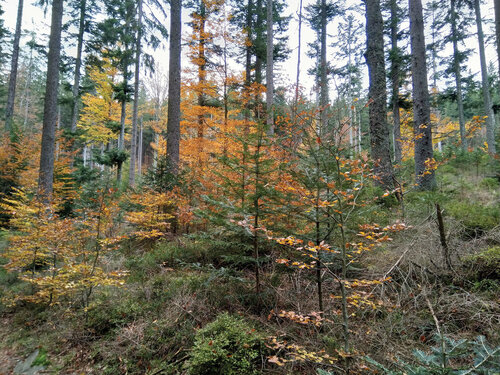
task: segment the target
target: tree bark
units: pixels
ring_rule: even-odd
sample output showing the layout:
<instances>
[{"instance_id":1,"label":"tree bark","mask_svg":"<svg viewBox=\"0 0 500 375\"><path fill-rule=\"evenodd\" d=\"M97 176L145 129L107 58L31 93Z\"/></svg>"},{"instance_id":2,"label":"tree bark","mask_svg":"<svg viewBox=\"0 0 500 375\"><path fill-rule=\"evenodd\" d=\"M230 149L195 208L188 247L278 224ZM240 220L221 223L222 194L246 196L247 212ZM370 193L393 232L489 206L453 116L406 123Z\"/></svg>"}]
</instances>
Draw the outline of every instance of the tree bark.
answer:
<instances>
[{"instance_id":1,"label":"tree bark","mask_svg":"<svg viewBox=\"0 0 500 375\"><path fill-rule=\"evenodd\" d=\"M198 116L198 156L199 160L198 167L202 168L204 147L203 143L204 139L205 118L205 114L202 112L206 104L205 90L206 82L206 70L207 66L206 53L206 34L205 30L206 20L206 10L204 0L200 2L199 26L197 24L198 40L198 104L200 112Z\"/></svg>"},{"instance_id":2,"label":"tree bark","mask_svg":"<svg viewBox=\"0 0 500 375\"><path fill-rule=\"evenodd\" d=\"M274 108L273 110L274 102L273 98L274 94L274 60L273 62L274 54L273 16L273 0L267 0L267 48L266 83L266 98L267 116L267 120L268 134L273 136L274 132Z\"/></svg>"},{"instance_id":3,"label":"tree bark","mask_svg":"<svg viewBox=\"0 0 500 375\"><path fill-rule=\"evenodd\" d=\"M394 159L396 164L400 164L402 160L402 152L401 125L399 109L399 103L400 73L400 52L398 46L398 30L399 20L397 0L391 0L390 5L391 20L390 21L391 43L391 72L392 94L393 127L394 151Z\"/></svg>"},{"instance_id":4,"label":"tree bark","mask_svg":"<svg viewBox=\"0 0 500 375\"><path fill-rule=\"evenodd\" d=\"M498 73L500 78L500 0L494 0L495 21L496 39L496 46L498 65L499 73Z\"/></svg>"},{"instance_id":5,"label":"tree bark","mask_svg":"<svg viewBox=\"0 0 500 375\"><path fill-rule=\"evenodd\" d=\"M381 12L379 0L366 0L366 16L367 46L366 59L369 71L369 114L371 155L375 163L374 173L378 178L378 183L385 189L392 190L394 177L392 164L391 162L389 132L387 121L386 110L387 93L386 92L386 80L383 33L383 20Z\"/></svg>"},{"instance_id":6,"label":"tree bark","mask_svg":"<svg viewBox=\"0 0 500 375\"><path fill-rule=\"evenodd\" d=\"M131 149L130 154L129 184L131 186L135 186L135 176L137 156L137 134L138 110L139 96L140 74L141 45L142 33L142 0L138 0L138 19L137 24L136 47L135 72L134 73L134 97L132 119Z\"/></svg>"},{"instance_id":7,"label":"tree bark","mask_svg":"<svg viewBox=\"0 0 500 375\"><path fill-rule=\"evenodd\" d=\"M484 109L486 118L486 139L488 147L488 152L491 156L496 153L495 136L495 119L492 107L491 98L489 90L489 83L486 58L485 52L484 35L482 27L482 20L479 0L474 0L474 6L477 28L478 44L481 68L482 85Z\"/></svg>"},{"instance_id":8,"label":"tree bark","mask_svg":"<svg viewBox=\"0 0 500 375\"><path fill-rule=\"evenodd\" d=\"M412 60L412 75L413 97L415 148L415 160L416 182L418 189L423 190L431 190L436 186L434 170L429 170L425 163L433 159L432 133L430 115L430 100L428 86L424 29L422 6L421 0L409 0L410 25L410 29Z\"/></svg>"},{"instance_id":9,"label":"tree bark","mask_svg":"<svg viewBox=\"0 0 500 375\"><path fill-rule=\"evenodd\" d=\"M302 18L303 0L300 0L299 8L298 29L298 39L297 58L296 81L295 94L294 109L295 113L297 112L299 92L300 74L301 52L301 45L302 23Z\"/></svg>"},{"instance_id":10,"label":"tree bark","mask_svg":"<svg viewBox=\"0 0 500 375\"><path fill-rule=\"evenodd\" d=\"M20 40L22 23L23 7L24 0L19 0L18 4L18 8L16 26L13 43L13 47L11 61L11 68L10 72L9 81L7 101L5 117L5 128L8 133L12 130L12 121L13 117L15 96L18 65L19 51Z\"/></svg>"},{"instance_id":11,"label":"tree bark","mask_svg":"<svg viewBox=\"0 0 500 375\"><path fill-rule=\"evenodd\" d=\"M457 101L459 120L459 124L461 145L464 150L467 150L467 142L465 125L464 112L462 92L462 85L461 70L459 58L458 38L457 21L456 4L456 0L451 0L450 5L450 14L453 49L453 67L454 71L457 95Z\"/></svg>"},{"instance_id":12,"label":"tree bark","mask_svg":"<svg viewBox=\"0 0 500 375\"><path fill-rule=\"evenodd\" d=\"M140 177L142 174L143 154L143 131L142 116L141 118L139 130L138 145L138 149L137 158L138 156L137 163L137 175Z\"/></svg>"},{"instance_id":13,"label":"tree bark","mask_svg":"<svg viewBox=\"0 0 500 375\"><path fill-rule=\"evenodd\" d=\"M86 0L81 0L80 7L80 15L78 36L77 47L77 54L75 64L75 68L74 81L72 89L73 101L72 115L71 126L71 131L75 132L77 128L78 115L79 109L79 89L81 74L82 53L83 47L83 40L85 28L86 8Z\"/></svg>"},{"instance_id":14,"label":"tree bark","mask_svg":"<svg viewBox=\"0 0 500 375\"><path fill-rule=\"evenodd\" d=\"M262 84L262 75L263 57L264 59L263 52L264 43L263 36L263 9L262 0L256 0L256 8L257 18L255 28L256 32L255 45L254 44L255 52L255 82Z\"/></svg>"},{"instance_id":15,"label":"tree bark","mask_svg":"<svg viewBox=\"0 0 500 375\"><path fill-rule=\"evenodd\" d=\"M326 51L327 47L326 43L327 35L327 17L326 0L321 0L321 13L320 56L320 133L324 131L326 128L328 120L327 113L327 106L329 101L328 96L328 89L327 66Z\"/></svg>"},{"instance_id":16,"label":"tree bark","mask_svg":"<svg viewBox=\"0 0 500 375\"><path fill-rule=\"evenodd\" d=\"M57 117L58 87L59 83L59 66L61 47L61 39L63 8L63 4L64 0L52 0L51 30L49 40L49 47L47 67L47 73L42 134L39 177L38 186L39 194L48 200L52 194L53 190L54 164L55 136Z\"/></svg>"},{"instance_id":17,"label":"tree bark","mask_svg":"<svg viewBox=\"0 0 500 375\"><path fill-rule=\"evenodd\" d=\"M177 175L179 170L180 136L180 96L181 56L181 0L171 0L171 5L170 14L171 18L170 27L170 38L169 49L170 53L169 60L169 78L168 101L167 141L167 157L172 174Z\"/></svg>"}]
</instances>

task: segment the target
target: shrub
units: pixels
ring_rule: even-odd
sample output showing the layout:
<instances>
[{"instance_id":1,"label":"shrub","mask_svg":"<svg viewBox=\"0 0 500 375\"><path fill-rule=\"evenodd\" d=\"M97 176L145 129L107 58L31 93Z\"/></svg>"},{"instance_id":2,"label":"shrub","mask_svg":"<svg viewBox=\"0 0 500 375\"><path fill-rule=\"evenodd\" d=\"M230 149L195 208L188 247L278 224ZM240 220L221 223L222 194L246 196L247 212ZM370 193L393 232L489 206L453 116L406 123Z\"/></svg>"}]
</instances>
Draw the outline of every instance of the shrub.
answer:
<instances>
[{"instance_id":1,"label":"shrub","mask_svg":"<svg viewBox=\"0 0 500 375\"><path fill-rule=\"evenodd\" d=\"M208 324L197 332L195 338L195 342L189 363L189 374L194 375L226 374L224 375L255 374L259 373L258 366L261 361L261 353L264 347L264 343L263 339L251 325L241 318L224 313L214 321Z\"/></svg>"}]
</instances>

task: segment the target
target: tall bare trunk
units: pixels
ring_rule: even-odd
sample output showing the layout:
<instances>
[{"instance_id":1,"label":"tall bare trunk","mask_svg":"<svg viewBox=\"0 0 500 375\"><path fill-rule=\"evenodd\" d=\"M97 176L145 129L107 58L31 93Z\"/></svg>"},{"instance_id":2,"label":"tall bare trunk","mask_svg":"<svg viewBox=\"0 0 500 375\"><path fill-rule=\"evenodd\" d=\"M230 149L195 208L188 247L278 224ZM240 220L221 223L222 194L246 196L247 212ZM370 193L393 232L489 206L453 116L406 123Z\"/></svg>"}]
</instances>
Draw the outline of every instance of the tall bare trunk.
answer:
<instances>
[{"instance_id":1,"label":"tall bare trunk","mask_svg":"<svg viewBox=\"0 0 500 375\"><path fill-rule=\"evenodd\" d=\"M498 64L499 74L499 78L500 76L500 0L494 0L495 21L496 39L496 47Z\"/></svg>"},{"instance_id":2,"label":"tall bare trunk","mask_svg":"<svg viewBox=\"0 0 500 375\"><path fill-rule=\"evenodd\" d=\"M274 93L274 58L273 54L274 50L273 19L273 0L267 0L267 49L266 84L266 96L267 118L268 133L271 135L274 134L274 108L273 110L274 103L273 99Z\"/></svg>"},{"instance_id":3,"label":"tall bare trunk","mask_svg":"<svg viewBox=\"0 0 500 375\"><path fill-rule=\"evenodd\" d=\"M200 16L198 28L198 77L199 92L198 95L198 105L201 112L206 104L205 90L206 80L206 69L207 65L206 56L206 33L205 29L206 21L206 10L204 0L200 2ZM204 139L205 118L205 114L200 112L198 116L198 149L199 167L202 168L204 147L203 143Z\"/></svg>"},{"instance_id":4,"label":"tall bare trunk","mask_svg":"<svg viewBox=\"0 0 500 375\"><path fill-rule=\"evenodd\" d=\"M489 84L485 51L484 36L482 25L481 13L479 0L474 0L474 8L476 17L478 44L481 68L482 86L485 117L487 115L486 124L486 138L489 154L492 155L496 153L495 136L495 121L489 89Z\"/></svg>"},{"instance_id":5,"label":"tall bare trunk","mask_svg":"<svg viewBox=\"0 0 500 375\"><path fill-rule=\"evenodd\" d=\"M420 190L429 190L434 188L436 184L435 179L434 170L428 168L427 162L433 159L432 133L430 115L430 100L428 88L426 57L423 16L421 0L409 0L410 26L412 61L413 108L414 116L415 152L415 161L416 181L417 185Z\"/></svg>"},{"instance_id":6,"label":"tall bare trunk","mask_svg":"<svg viewBox=\"0 0 500 375\"><path fill-rule=\"evenodd\" d=\"M180 87L181 65L181 0L171 0L171 7L170 14L171 18L170 27L170 40L169 49L170 53L169 60L169 78L168 101L167 141L167 156L172 173L176 175L179 169L180 151Z\"/></svg>"},{"instance_id":7,"label":"tall bare trunk","mask_svg":"<svg viewBox=\"0 0 500 375\"><path fill-rule=\"evenodd\" d=\"M80 15L78 36L77 47L77 54L75 64L75 68L74 81L72 89L73 101L71 127L71 131L75 133L78 119L79 105L79 90L81 74L82 55L83 45L83 40L85 28L86 8L86 0L81 0L80 7Z\"/></svg>"},{"instance_id":8,"label":"tall bare trunk","mask_svg":"<svg viewBox=\"0 0 500 375\"><path fill-rule=\"evenodd\" d=\"M366 59L369 70L369 111L370 133L371 156L375 162L375 174L379 178L378 183L385 189L392 190L394 178L390 152L390 143L386 112L386 103L387 99L386 86L385 58L384 54L383 23L379 0L366 1L366 16L367 46Z\"/></svg>"},{"instance_id":9,"label":"tall bare trunk","mask_svg":"<svg viewBox=\"0 0 500 375\"><path fill-rule=\"evenodd\" d=\"M392 94L393 127L394 157L396 164L400 164L402 160L401 120L400 122L399 103L400 73L400 52L398 46L398 28L399 20L397 0L391 0L390 5L391 18L390 22L391 42L391 72Z\"/></svg>"},{"instance_id":10,"label":"tall bare trunk","mask_svg":"<svg viewBox=\"0 0 500 375\"><path fill-rule=\"evenodd\" d=\"M44 105L44 111L42 135L38 189L39 193L47 199L52 195L53 189L54 165L55 134L57 119L58 86L59 84L59 66L61 47L61 39L63 8L63 4L64 0L52 0L51 30L49 40L49 47L47 67L47 75Z\"/></svg>"},{"instance_id":11,"label":"tall bare trunk","mask_svg":"<svg viewBox=\"0 0 500 375\"><path fill-rule=\"evenodd\" d=\"M263 57L264 59L263 52L264 43L263 36L263 7L262 0L256 0L256 9L255 9L257 16L255 28L256 34L254 50L255 50L255 82L262 84L262 75Z\"/></svg>"},{"instance_id":12,"label":"tall bare trunk","mask_svg":"<svg viewBox=\"0 0 500 375\"><path fill-rule=\"evenodd\" d=\"M302 20L303 0L300 0L299 8L298 31L298 37L297 60L296 79L295 96L294 107L294 111L297 111L299 92L300 74L301 52Z\"/></svg>"},{"instance_id":13,"label":"tall bare trunk","mask_svg":"<svg viewBox=\"0 0 500 375\"><path fill-rule=\"evenodd\" d=\"M327 66L326 51L327 47L326 43L327 37L326 30L327 32L327 17L326 0L321 0L321 24L320 47L320 132L323 132L326 128L328 120L327 113L327 106L329 101L328 96L328 89Z\"/></svg>"},{"instance_id":14,"label":"tall bare trunk","mask_svg":"<svg viewBox=\"0 0 500 375\"><path fill-rule=\"evenodd\" d=\"M142 174L143 153L143 128L142 117L140 121L139 133L138 142L137 163L137 175L140 177Z\"/></svg>"},{"instance_id":15,"label":"tall bare trunk","mask_svg":"<svg viewBox=\"0 0 500 375\"><path fill-rule=\"evenodd\" d=\"M451 27L452 34L453 52L453 67L455 78L456 87L457 95L457 101L459 120L459 124L461 145L464 150L467 150L467 142L465 125L464 114L463 100L462 93L462 87L461 68L459 59L460 51L459 53L458 42L457 18L456 7L456 0L451 0L450 5Z\"/></svg>"},{"instance_id":16,"label":"tall bare trunk","mask_svg":"<svg viewBox=\"0 0 500 375\"><path fill-rule=\"evenodd\" d=\"M132 119L132 128L131 143L130 158L129 181L129 185L133 186L135 183L135 174L137 158L137 132L138 110L139 96L140 74L141 43L142 35L142 0L138 0L138 16L136 40L136 57L135 61L134 84L134 97Z\"/></svg>"},{"instance_id":17,"label":"tall bare trunk","mask_svg":"<svg viewBox=\"0 0 500 375\"><path fill-rule=\"evenodd\" d=\"M14 37L12 54L11 61L11 68L10 72L9 81L7 101L5 117L5 128L9 133L12 129L12 120L13 116L16 87L17 74L19 53L19 48L21 32L22 22L23 8L23 4L24 0L18 0L18 8L16 26Z\"/></svg>"}]
</instances>

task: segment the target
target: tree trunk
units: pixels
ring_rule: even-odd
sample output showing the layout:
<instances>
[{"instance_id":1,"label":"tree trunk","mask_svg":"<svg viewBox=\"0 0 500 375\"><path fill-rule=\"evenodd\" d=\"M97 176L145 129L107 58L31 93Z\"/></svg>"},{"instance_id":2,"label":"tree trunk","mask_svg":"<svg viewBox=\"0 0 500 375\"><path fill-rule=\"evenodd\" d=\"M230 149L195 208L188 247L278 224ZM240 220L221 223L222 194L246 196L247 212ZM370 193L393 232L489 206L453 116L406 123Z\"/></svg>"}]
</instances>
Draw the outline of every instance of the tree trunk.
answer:
<instances>
[{"instance_id":1,"label":"tree trunk","mask_svg":"<svg viewBox=\"0 0 500 375\"><path fill-rule=\"evenodd\" d=\"M51 27L47 67L46 91L45 91L43 123L38 188L39 194L43 196L45 199L49 199L53 191L54 163L55 135L57 116L58 88L59 82L59 66L61 47L61 39L63 8L63 4L64 0L53 0L52 5Z\"/></svg>"},{"instance_id":2,"label":"tree trunk","mask_svg":"<svg viewBox=\"0 0 500 375\"><path fill-rule=\"evenodd\" d=\"M128 63L124 63L124 73L123 92L123 96L121 104L120 125L121 123L120 129L120 133L118 141L118 149L123 151L124 147L125 130L126 110L127 93L128 83L128 79L126 78L128 75L128 68L127 70Z\"/></svg>"},{"instance_id":3,"label":"tree trunk","mask_svg":"<svg viewBox=\"0 0 500 375\"><path fill-rule=\"evenodd\" d=\"M348 84L347 97L349 117L349 142L351 149L349 154L354 155L355 151L356 151L355 146L353 111L354 106L352 90L352 71L351 67L352 61L352 38L353 40L352 31L353 16L349 16L347 22L347 36L348 34L347 43L347 50L348 66L347 64Z\"/></svg>"},{"instance_id":4,"label":"tree trunk","mask_svg":"<svg viewBox=\"0 0 500 375\"><path fill-rule=\"evenodd\" d=\"M141 118L139 130L138 144L137 161L137 175L140 177L142 174L143 153L143 131L142 116Z\"/></svg>"},{"instance_id":5,"label":"tree trunk","mask_svg":"<svg viewBox=\"0 0 500 375\"><path fill-rule=\"evenodd\" d=\"M14 35L13 48L11 62L11 67L9 79L7 102L5 113L5 128L8 133L12 130L12 120L13 116L16 87L17 74L19 53L19 48L21 32L22 22L23 8L23 4L24 0L19 0L15 33Z\"/></svg>"},{"instance_id":6,"label":"tree trunk","mask_svg":"<svg viewBox=\"0 0 500 375\"><path fill-rule=\"evenodd\" d=\"M262 84L262 79L263 53L264 44L263 35L263 9L262 0L256 0L256 9L255 9L257 16L256 24L255 26L256 36L254 48L255 48L255 58L256 56L255 65L255 82Z\"/></svg>"},{"instance_id":7,"label":"tree trunk","mask_svg":"<svg viewBox=\"0 0 500 375\"><path fill-rule=\"evenodd\" d=\"M461 145L464 150L467 150L467 142L465 125L464 114L463 100L462 93L462 85L461 70L459 58L458 39L457 21L456 4L456 0L451 0L450 5L451 26L453 49L453 67L454 71L457 95L457 101L459 120L459 124Z\"/></svg>"},{"instance_id":8,"label":"tree trunk","mask_svg":"<svg viewBox=\"0 0 500 375\"><path fill-rule=\"evenodd\" d=\"M298 31L298 39L297 58L296 81L295 94L294 109L295 113L297 112L299 92L300 74L301 51L301 45L302 23L302 18L303 0L300 0L299 8Z\"/></svg>"},{"instance_id":9,"label":"tree trunk","mask_svg":"<svg viewBox=\"0 0 500 375\"><path fill-rule=\"evenodd\" d=\"M385 189L392 190L394 178L390 152L389 130L387 125L386 106L387 95L386 90L386 81L383 30L383 20L380 8L380 0L366 0L366 14L367 46L366 59L369 71L369 111L371 155L375 163L374 173L379 178L378 183Z\"/></svg>"},{"instance_id":10,"label":"tree trunk","mask_svg":"<svg viewBox=\"0 0 500 375\"><path fill-rule=\"evenodd\" d=\"M433 159L432 133L430 115L430 101L428 87L424 30L424 26L421 0L409 0L410 28L412 63L413 106L414 116L415 156L416 185L421 190L431 190L436 186L434 171L426 166L426 162Z\"/></svg>"},{"instance_id":11,"label":"tree trunk","mask_svg":"<svg viewBox=\"0 0 500 375\"><path fill-rule=\"evenodd\" d=\"M496 39L497 61L498 59L499 78L500 76L500 0L494 0L495 21Z\"/></svg>"},{"instance_id":12,"label":"tree trunk","mask_svg":"<svg viewBox=\"0 0 500 375\"><path fill-rule=\"evenodd\" d=\"M252 37L251 31L252 27L252 20L253 2L252 0L248 0L247 6L246 23L246 27L247 39L245 46L245 89L248 90L250 89L251 81L251 61L252 53L251 55Z\"/></svg>"},{"instance_id":13,"label":"tree trunk","mask_svg":"<svg viewBox=\"0 0 500 375\"><path fill-rule=\"evenodd\" d=\"M391 18L390 22L391 42L391 71L392 93L393 128L394 152L394 159L396 164L400 164L402 160L401 120L400 122L399 103L400 73L400 52L398 46L398 30L399 20L397 0L391 0L390 5Z\"/></svg>"},{"instance_id":14,"label":"tree trunk","mask_svg":"<svg viewBox=\"0 0 500 375\"><path fill-rule=\"evenodd\" d=\"M273 0L267 0L267 49L266 84L266 98L267 116L267 120L268 134L273 136L274 132L274 111L273 107L274 103L273 99L274 93L274 63L273 58L274 46L273 23Z\"/></svg>"},{"instance_id":15,"label":"tree trunk","mask_svg":"<svg viewBox=\"0 0 500 375\"><path fill-rule=\"evenodd\" d=\"M329 101L328 96L328 89L327 66L326 51L327 47L326 43L327 37L327 17L326 0L321 0L321 14L320 57L320 133L324 131L326 128L328 120L327 115L327 106Z\"/></svg>"},{"instance_id":16,"label":"tree trunk","mask_svg":"<svg viewBox=\"0 0 500 375\"><path fill-rule=\"evenodd\" d=\"M485 51L484 36L482 28L482 20L479 0L474 0L474 5L477 27L478 45L480 58L481 68L482 86L484 106L484 115L487 116L486 121L486 139L488 147L488 152L491 156L496 153L495 136L495 119L492 107L491 98L489 90L489 84Z\"/></svg>"},{"instance_id":17,"label":"tree trunk","mask_svg":"<svg viewBox=\"0 0 500 375\"><path fill-rule=\"evenodd\" d=\"M179 170L180 134L180 91L181 61L181 0L171 0L171 8L170 12L171 20L170 26L169 63L169 77L168 100L167 142L167 156L171 172L176 176Z\"/></svg>"},{"instance_id":18,"label":"tree trunk","mask_svg":"<svg viewBox=\"0 0 500 375\"><path fill-rule=\"evenodd\" d=\"M80 13L79 28L77 46L77 54L76 58L75 67L74 81L72 89L73 101L72 115L71 126L71 131L75 132L77 128L78 115L79 109L79 89L81 73L82 54L83 46L83 40L85 28L86 8L86 0L81 0L80 7Z\"/></svg>"},{"instance_id":19,"label":"tree trunk","mask_svg":"<svg viewBox=\"0 0 500 375\"><path fill-rule=\"evenodd\" d=\"M201 0L200 4L199 25L197 25L198 29L198 83L198 102L199 110L203 111L206 104L205 90L206 82L206 67L207 63L206 58L206 33L205 29L206 21L206 12L204 0ZM198 116L198 156L199 160L198 167L202 169L204 147L203 142L204 140L205 114L201 111Z\"/></svg>"},{"instance_id":20,"label":"tree trunk","mask_svg":"<svg viewBox=\"0 0 500 375\"><path fill-rule=\"evenodd\" d=\"M132 119L132 128L131 143L130 158L129 181L129 186L134 186L135 182L135 175L137 156L137 132L138 110L139 96L140 74L141 43L142 35L142 0L138 0L138 20L137 24L136 47L135 72L134 73L134 97Z\"/></svg>"}]
</instances>

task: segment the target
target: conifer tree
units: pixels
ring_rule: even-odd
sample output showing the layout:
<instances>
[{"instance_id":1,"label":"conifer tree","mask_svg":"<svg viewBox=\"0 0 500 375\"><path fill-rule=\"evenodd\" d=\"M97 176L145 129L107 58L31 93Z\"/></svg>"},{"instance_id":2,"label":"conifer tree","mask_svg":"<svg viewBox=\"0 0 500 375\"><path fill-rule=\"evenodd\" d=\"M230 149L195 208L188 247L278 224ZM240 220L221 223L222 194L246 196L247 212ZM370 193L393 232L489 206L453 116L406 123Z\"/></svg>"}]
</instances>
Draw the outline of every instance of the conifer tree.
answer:
<instances>
[{"instance_id":1,"label":"conifer tree","mask_svg":"<svg viewBox=\"0 0 500 375\"><path fill-rule=\"evenodd\" d=\"M181 114L180 113L180 100L181 52L181 0L171 0L170 18L169 75L168 104L167 141L167 157L171 171L175 175L177 175L179 168L180 123Z\"/></svg>"},{"instance_id":2,"label":"conifer tree","mask_svg":"<svg viewBox=\"0 0 500 375\"><path fill-rule=\"evenodd\" d=\"M64 0L52 0L52 6L51 27L47 67L47 75L44 109L41 152L40 161L40 168L38 186L39 193L47 199L51 196L53 189L54 166L55 136L57 117L57 105L59 81L59 65L61 49L61 38L62 26L63 6Z\"/></svg>"},{"instance_id":3,"label":"conifer tree","mask_svg":"<svg viewBox=\"0 0 500 375\"><path fill-rule=\"evenodd\" d=\"M458 43L464 40L464 33L462 28L459 29L458 9L457 8L459 1L455 0L450 0L450 7L449 20L451 28L451 37L453 48L453 71L455 79L456 93L459 121L461 146L465 150L467 150L467 142L465 124L463 99L462 88L462 66L466 57L465 54L460 52Z\"/></svg>"},{"instance_id":4,"label":"conifer tree","mask_svg":"<svg viewBox=\"0 0 500 375\"><path fill-rule=\"evenodd\" d=\"M266 101L267 113L266 120L268 129L268 133L272 135L274 132L274 114L273 107L274 103L273 99L274 93L274 46L273 23L273 0L267 0L267 16L266 20L267 24L267 53L266 58L267 62L266 75Z\"/></svg>"},{"instance_id":5,"label":"conifer tree","mask_svg":"<svg viewBox=\"0 0 500 375\"><path fill-rule=\"evenodd\" d=\"M402 85L402 79L406 57L398 43L402 38L404 34L400 27L401 21L404 13L402 7L397 0L390 0L388 5L390 14L389 29L391 44L391 48L389 52L391 89L391 97L393 124L393 128L392 132L394 145L394 160L396 164L400 164L402 160L402 148L401 129L400 106L400 89Z\"/></svg>"},{"instance_id":6,"label":"conifer tree","mask_svg":"<svg viewBox=\"0 0 500 375\"><path fill-rule=\"evenodd\" d=\"M73 101L71 117L71 130L75 133L78 120L80 101L80 91L81 67L83 58L84 36L86 29L88 29L89 15L89 11L95 10L92 3L88 3L89 0L82 0L77 2L75 9L79 12L78 21L77 49L74 72L74 79L72 89Z\"/></svg>"},{"instance_id":7,"label":"conifer tree","mask_svg":"<svg viewBox=\"0 0 500 375\"><path fill-rule=\"evenodd\" d=\"M317 57L317 68L310 72L315 75L320 109L320 118L319 125L322 130L326 129L328 119L327 110L327 106L329 102L329 95L328 72L330 68L327 59L327 25L338 12L338 7L331 3L324 0L317 0L315 3L306 7L307 15L307 19L311 27L316 34L316 41L310 45L310 50L308 54L311 57Z\"/></svg>"},{"instance_id":8,"label":"conifer tree","mask_svg":"<svg viewBox=\"0 0 500 375\"><path fill-rule=\"evenodd\" d=\"M385 67L383 32L383 20L381 12L379 0L373 0L371 1L366 1L366 15L367 47L366 58L369 70L369 101L370 135L371 155L375 162L375 173L379 179L380 184L384 189L392 190L394 183L393 167L391 162L389 132L386 115L386 101L387 97L385 79L386 78Z\"/></svg>"},{"instance_id":9,"label":"conifer tree","mask_svg":"<svg viewBox=\"0 0 500 375\"><path fill-rule=\"evenodd\" d=\"M494 0L495 21L496 42L496 47L498 63L499 76L500 78L500 0Z\"/></svg>"},{"instance_id":10,"label":"conifer tree","mask_svg":"<svg viewBox=\"0 0 500 375\"><path fill-rule=\"evenodd\" d=\"M11 66L9 78L8 94L7 99L7 103L5 113L5 126L6 130L10 132L12 129L12 122L14 110L14 104L16 89L17 72L18 68L19 50L22 22L24 0L18 0L18 4L16 25L13 43L11 61Z\"/></svg>"},{"instance_id":11,"label":"conifer tree","mask_svg":"<svg viewBox=\"0 0 500 375\"><path fill-rule=\"evenodd\" d=\"M480 0L474 0L474 10L476 18L478 44L478 48L480 57L482 90L483 95L484 115L487 116L486 121L486 140L488 147L488 153L493 156L496 152L495 135L495 119L492 107L491 96L489 89L489 81L487 67L485 48L484 35L482 27L482 21L480 5Z\"/></svg>"},{"instance_id":12,"label":"conifer tree","mask_svg":"<svg viewBox=\"0 0 500 375\"><path fill-rule=\"evenodd\" d=\"M426 54L424 32L424 27L422 5L421 0L409 0L410 28L412 59L413 104L414 120L415 150L415 160L416 182L418 188L422 190L429 190L435 187L435 181L434 170L429 170L426 164L430 162L433 158L432 133L430 115L430 101L428 88Z\"/></svg>"},{"instance_id":13,"label":"conifer tree","mask_svg":"<svg viewBox=\"0 0 500 375\"><path fill-rule=\"evenodd\" d=\"M143 0L138 0L137 7L137 20L135 42L135 55L134 88L134 95L132 119L132 128L131 141L130 158L129 181L129 185L132 186L135 184L135 177L137 157L137 128L138 116L139 94L140 74L141 54L142 32Z\"/></svg>"}]
</instances>

